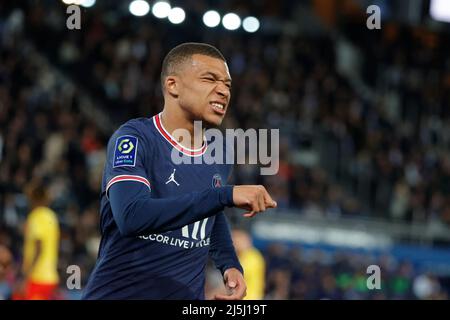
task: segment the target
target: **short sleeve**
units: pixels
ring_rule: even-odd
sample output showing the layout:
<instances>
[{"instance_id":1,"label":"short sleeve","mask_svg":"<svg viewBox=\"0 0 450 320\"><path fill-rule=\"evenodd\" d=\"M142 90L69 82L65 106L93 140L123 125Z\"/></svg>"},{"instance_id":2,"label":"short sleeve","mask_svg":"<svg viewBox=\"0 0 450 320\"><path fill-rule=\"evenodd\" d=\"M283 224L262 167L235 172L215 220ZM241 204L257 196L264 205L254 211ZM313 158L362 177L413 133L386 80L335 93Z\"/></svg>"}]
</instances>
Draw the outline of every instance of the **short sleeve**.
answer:
<instances>
[{"instance_id":1,"label":"short sleeve","mask_svg":"<svg viewBox=\"0 0 450 320\"><path fill-rule=\"evenodd\" d=\"M38 209L39 211L32 215L32 217L28 220L27 227L27 233L29 234L30 238L36 240L40 240L48 236L54 232L57 228L58 223L57 219L51 211L44 209Z\"/></svg>"}]
</instances>

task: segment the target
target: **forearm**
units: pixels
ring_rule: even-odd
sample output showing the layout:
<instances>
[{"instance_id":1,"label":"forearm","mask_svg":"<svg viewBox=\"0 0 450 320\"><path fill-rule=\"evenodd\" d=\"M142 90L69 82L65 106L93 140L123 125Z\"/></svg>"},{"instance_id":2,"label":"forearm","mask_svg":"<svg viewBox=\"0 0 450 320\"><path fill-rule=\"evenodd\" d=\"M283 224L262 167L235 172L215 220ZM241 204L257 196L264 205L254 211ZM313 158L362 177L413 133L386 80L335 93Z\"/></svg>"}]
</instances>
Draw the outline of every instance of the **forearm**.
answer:
<instances>
[{"instance_id":1,"label":"forearm","mask_svg":"<svg viewBox=\"0 0 450 320\"><path fill-rule=\"evenodd\" d=\"M109 197L114 218L121 233L125 236L135 236L150 233L164 232L177 229L194 222L216 214L226 206L233 205L232 186L228 186L220 188L213 188L198 192L192 192L176 197L158 199L152 198L144 186L131 182L122 182L113 185L109 190ZM124 197L124 190L126 190L126 197Z\"/></svg>"},{"instance_id":2,"label":"forearm","mask_svg":"<svg viewBox=\"0 0 450 320\"><path fill-rule=\"evenodd\" d=\"M216 215L216 217L212 235L211 240L210 252L210 256L214 262L217 267L223 275L227 269L237 268L243 275L243 269L236 254L233 244L231 236L228 222L224 213L222 212Z\"/></svg>"},{"instance_id":3,"label":"forearm","mask_svg":"<svg viewBox=\"0 0 450 320\"><path fill-rule=\"evenodd\" d=\"M30 255L24 255L23 267L22 268L22 274L24 278L28 278L35 266L41 253L41 241L39 240L35 240L34 243L34 254L31 258Z\"/></svg>"}]
</instances>

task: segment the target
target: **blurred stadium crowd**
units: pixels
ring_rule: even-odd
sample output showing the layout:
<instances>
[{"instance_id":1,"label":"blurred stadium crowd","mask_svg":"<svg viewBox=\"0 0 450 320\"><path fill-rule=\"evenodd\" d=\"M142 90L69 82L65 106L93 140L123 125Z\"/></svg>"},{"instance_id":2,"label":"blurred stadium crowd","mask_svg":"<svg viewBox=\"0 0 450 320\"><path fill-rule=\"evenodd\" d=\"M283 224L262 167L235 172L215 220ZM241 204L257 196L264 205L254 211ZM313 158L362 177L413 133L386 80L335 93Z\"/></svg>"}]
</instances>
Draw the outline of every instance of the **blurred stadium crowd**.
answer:
<instances>
[{"instance_id":1,"label":"blurred stadium crowd","mask_svg":"<svg viewBox=\"0 0 450 320\"><path fill-rule=\"evenodd\" d=\"M106 143L110 133L101 130L94 119L81 110L80 95L89 95L116 125L130 118L140 116L148 117L158 112L163 104L159 81L160 64L167 50L175 44L188 40L208 42L218 47L228 59L233 82L233 100L224 127L255 128L280 128L280 170L277 176L260 176L258 166L235 166L235 183L265 184L281 208L328 217L346 215L383 218L404 221L450 223L450 158L448 152L450 137L450 60L441 52L448 52L449 42L436 37L432 45L420 40L412 29L393 26L378 34L377 44L355 38L364 59L360 72L375 93L370 97L356 90L338 70L339 52L331 35L309 36L231 34L226 32L209 33L189 24L182 29L150 20L145 25L130 17L94 8L88 12L83 11L82 30L69 32L65 27L64 6L46 7L40 4L27 4L20 10L3 10L0 19L0 292L0 298L11 298L13 293L21 290L20 268L24 222L30 207L23 191L28 182L39 179L47 186L61 229L59 267L62 281L60 298L77 299L79 292L65 290L66 266L75 264L81 267L84 283L95 261L99 241L98 204ZM273 244L263 251L266 265L265 299L370 299L449 298L444 286L436 276L416 273L412 265L387 256L376 258L347 253L330 254L318 250L310 253ZM383 290L374 292L367 291L365 268L370 259L389 273L383 275Z\"/></svg>"}]
</instances>

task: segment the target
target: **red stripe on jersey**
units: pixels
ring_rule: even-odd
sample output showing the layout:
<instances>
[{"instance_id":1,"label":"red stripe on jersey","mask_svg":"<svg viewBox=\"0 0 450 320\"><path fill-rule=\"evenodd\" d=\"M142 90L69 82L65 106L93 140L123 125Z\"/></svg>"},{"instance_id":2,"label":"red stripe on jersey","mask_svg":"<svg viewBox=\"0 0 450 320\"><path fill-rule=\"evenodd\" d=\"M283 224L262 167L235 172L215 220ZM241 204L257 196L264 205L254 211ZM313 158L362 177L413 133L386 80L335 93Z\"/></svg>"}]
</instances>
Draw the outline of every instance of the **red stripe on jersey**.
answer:
<instances>
[{"instance_id":1,"label":"red stripe on jersey","mask_svg":"<svg viewBox=\"0 0 450 320\"><path fill-rule=\"evenodd\" d=\"M140 176L130 175L120 175L111 179L107 184L106 189L106 193L108 190L114 183L122 181L135 181L143 183L150 189L151 189L151 187L150 183L147 179Z\"/></svg>"}]
</instances>

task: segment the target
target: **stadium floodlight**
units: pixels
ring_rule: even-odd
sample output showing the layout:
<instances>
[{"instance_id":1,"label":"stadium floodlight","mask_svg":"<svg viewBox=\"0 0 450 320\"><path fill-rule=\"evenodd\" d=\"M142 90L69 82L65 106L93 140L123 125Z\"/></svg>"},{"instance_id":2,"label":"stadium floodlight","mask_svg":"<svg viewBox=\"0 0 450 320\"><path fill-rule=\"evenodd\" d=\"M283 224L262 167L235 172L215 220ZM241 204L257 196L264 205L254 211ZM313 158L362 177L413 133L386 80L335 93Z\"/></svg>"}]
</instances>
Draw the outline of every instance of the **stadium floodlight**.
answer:
<instances>
[{"instance_id":1,"label":"stadium floodlight","mask_svg":"<svg viewBox=\"0 0 450 320\"><path fill-rule=\"evenodd\" d=\"M241 24L241 20L239 16L237 14L233 13L227 13L222 19L222 23L224 27L228 30L235 30L239 28Z\"/></svg>"},{"instance_id":2,"label":"stadium floodlight","mask_svg":"<svg viewBox=\"0 0 450 320\"><path fill-rule=\"evenodd\" d=\"M185 19L186 15L184 10L182 8L178 7L175 7L171 9L171 10L168 17L169 21L174 24L178 24L182 23Z\"/></svg>"},{"instance_id":3,"label":"stadium floodlight","mask_svg":"<svg viewBox=\"0 0 450 320\"><path fill-rule=\"evenodd\" d=\"M168 17L171 10L171 7L169 3L164 1L157 1L153 6L152 12L155 17L162 19Z\"/></svg>"},{"instance_id":4,"label":"stadium floodlight","mask_svg":"<svg viewBox=\"0 0 450 320\"><path fill-rule=\"evenodd\" d=\"M243 21L243 29L248 32L251 33L255 32L259 29L260 25L259 21L256 17L250 16L248 17L246 17Z\"/></svg>"},{"instance_id":5,"label":"stadium floodlight","mask_svg":"<svg viewBox=\"0 0 450 320\"><path fill-rule=\"evenodd\" d=\"M432 0L430 4L430 14L433 19L439 21L445 22L449 22L450 24L450 2L447 0Z\"/></svg>"},{"instance_id":6,"label":"stadium floodlight","mask_svg":"<svg viewBox=\"0 0 450 320\"><path fill-rule=\"evenodd\" d=\"M80 4L84 7L87 8L94 6L96 2L96 0L82 0Z\"/></svg>"},{"instance_id":7,"label":"stadium floodlight","mask_svg":"<svg viewBox=\"0 0 450 320\"><path fill-rule=\"evenodd\" d=\"M72 5L72 4L76 5L80 5L83 1L84 0L62 0L63 3L68 5Z\"/></svg>"},{"instance_id":8,"label":"stadium floodlight","mask_svg":"<svg viewBox=\"0 0 450 320\"><path fill-rule=\"evenodd\" d=\"M220 23L221 18L219 13L217 11L211 10L209 11L207 11L203 16L203 21L206 26L211 28L214 27L218 26Z\"/></svg>"},{"instance_id":9,"label":"stadium floodlight","mask_svg":"<svg viewBox=\"0 0 450 320\"><path fill-rule=\"evenodd\" d=\"M150 10L150 6L146 1L142 0L135 0L130 3L129 8L130 13L134 15L135 16L145 16Z\"/></svg>"}]
</instances>

